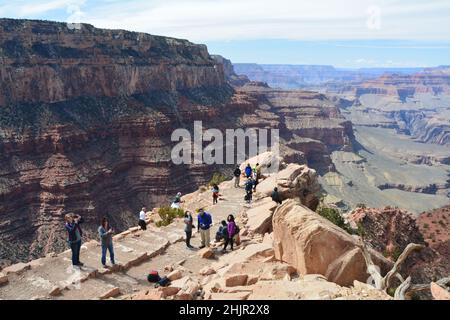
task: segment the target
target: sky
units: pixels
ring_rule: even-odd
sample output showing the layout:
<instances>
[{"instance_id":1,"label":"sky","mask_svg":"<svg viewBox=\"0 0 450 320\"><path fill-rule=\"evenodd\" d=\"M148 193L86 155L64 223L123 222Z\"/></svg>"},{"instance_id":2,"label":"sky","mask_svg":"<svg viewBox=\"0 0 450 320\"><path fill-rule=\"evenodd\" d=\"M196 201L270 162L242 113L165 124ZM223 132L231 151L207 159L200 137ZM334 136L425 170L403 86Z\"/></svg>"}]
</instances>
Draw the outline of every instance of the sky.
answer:
<instances>
[{"instance_id":1,"label":"sky","mask_svg":"<svg viewBox=\"0 0 450 320\"><path fill-rule=\"evenodd\" d=\"M54 20L66 22L86 22L100 28L123 29L186 39L196 43L203 43L208 46L210 53L222 55L236 63L249 62L279 64L324 64L350 68L369 67L427 67L439 65L450 65L450 0L256 0L43 0L0 0L0 17Z\"/></svg>"}]
</instances>

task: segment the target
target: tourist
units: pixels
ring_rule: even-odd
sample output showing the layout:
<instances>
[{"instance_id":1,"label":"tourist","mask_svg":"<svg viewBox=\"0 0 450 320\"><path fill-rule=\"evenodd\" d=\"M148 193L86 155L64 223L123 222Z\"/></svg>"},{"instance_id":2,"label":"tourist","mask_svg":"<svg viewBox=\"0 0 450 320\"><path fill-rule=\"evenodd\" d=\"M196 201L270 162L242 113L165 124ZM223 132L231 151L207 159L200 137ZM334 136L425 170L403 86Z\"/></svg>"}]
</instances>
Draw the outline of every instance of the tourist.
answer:
<instances>
[{"instance_id":1,"label":"tourist","mask_svg":"<svg viewBox=\"0 0 450 320\"><path fill-rule=\"evenodd\" d=\"M190 243L190 242L192 235L192 230L195 226L193 224L193 218L191 212L187 211L185 213L184 220L185 226L184 230L186 234L186 244L187 248L192 249L193 247Z\"/></svg>"},{"instance_id":2,"label":"tourist","mask_svg":"<svg viewBox=\"0 0 450 320\"><path fill-rule=\"evenodd\" d=\"M253 167L252 172L253 170L253 179L255 179L256 180L259 174L259 163L255 163L257 164Z\"/></svg>"},{"instance_id":3,"label":"tourist","mask_svg":"<svg viewBox=\"0 0 450 320\"><path fill-rule=\"evenodd\" d=\"M213 205L218 203L219 192L219 188L217 184L214 184L212 189Z\"/></svg>"},{"instance_id":4,"label":"tourist","mask_svg":"<svg viewBox=\"0 0 450 320\"><path fill-rule=\"evenodd\" d=\"M224 239L225 239L226 234L225 232L227 229L227 222L224 220L222 220L217 232L216 233L215 241L218 242L219 242Z\"/></svg>"},{"instance_id":5,"label":"tourist","mask_svg":"<svg viewBox=\"0 0 450 320\"><path fill-rule=\"evenodd\" d=\"M147 225L145 219L146 221L146 209L147 208L143 207L139 214L139 220L138 224L141 228L141 229L145 231L147 229L146 226Z\"/></svg>"},{"instance_id":6,"label":"tourist","mask_svg":"<svg viewBox=\"0 0 450 320\"><path fill-rule=\"evenodd\" d=\"M72 262L73 266L81 266L85 265L79 260L80 251L81 249L82 235L82 231L80 225L83 221L82 217L78 215L70 214L65 214L65 227L68 233L68 242L70 246L72 253Z\"/></svg>"},{"instance_id":7,"label":"tourist","mask_svg":"<svg viewBox=\"0 0 450 320\"><path fill-rule=\"evenodd\" d=\"M245 169L245 174L246 178L250 178L252 174L252 169L249 163L248 163Z\"/></svg>"},{"instance_id":8,"label":"tourist","mask_svg":"<svg viewBox=\"0 0 450 320\"><path fill-rule=\"evenodd\" d=\"M210 228L212 224L212 218L210 214L206 212L202 209L198 209L198 232L200 232L201 238L201 244L200 249L202 248L209 247L210 243Z\"/></svg>"},{"instance_id":9,"label":"tourist","mask_svg":"<svg viewBox=\"0 0 450 320\"><path fill-rule=\"evenodd\" d=\"M254 181L253 181L250 176L245 184L245 189L246 193L245 200L249 203L251 203L253 190L254 186Z\"/></svg>"},{"instance_id":10,"label":"tourist","mask_svg":"<svg viewBox=\"0 0 450 320\"><path fill-rule=\"evenodd\" d=\"M238 188L239 186L240 180L240 176L242 172L241 171L239 167L240 166L236 166L236 169L234 171L235 182L234 184L235 188Z\"/></svg>"},{"instance_id":11,"label":"tourist","mask_svg":"<svg viewBox=\"0 0 450 320\"><path fill-rule=\"evenodd\" d=\"M171 208L174 208L179 209L181 205L181 204L183 201L181 199L181 194L182 196L181 192L178 192L177 195L176 195L174 200L171 205Z\"/></svg>"},{"instance_id":12,"label":"tourist","mask_svg":"<svg viewBox=\"0 0 450 320\"><path fill-rule=\"evenodd\" d=\"M103 267L107 268L106 261L106 257L107 251L109 251L111 264L115 265L113 242L112 236L114 231L113 230L110 226L108 220L105 216L102 220L101 226L99 226L98 231L100 237L101 243L102 253L101 262L103 266Z\"/></svg>"},{"instance_id":13,"label":"tourist","mask_svg":"<svg viewBox=\"0 0 450 320\"><path fill-rule=\"evenodd\" d=\"M278 189L276 186L272 192L271 196L272 200L281 205L282 203L281 196L279 194Z\"/></svg>"},{"instance_id":14,"label":"tourist","mask_svg":"<svg viewBox=\"0 0 450 320\"><path fill-rule=\"evenodd\" d=\"M236 233L236 228L235 219L233 215L229 215L227 219L228 224L227 225L227 237L225 238L225 242L223 250L225 252L228 245L229 243L231 247L232 252L233 250L233 243L234 243L233 239Z\"/></svg>"}]
</instances>

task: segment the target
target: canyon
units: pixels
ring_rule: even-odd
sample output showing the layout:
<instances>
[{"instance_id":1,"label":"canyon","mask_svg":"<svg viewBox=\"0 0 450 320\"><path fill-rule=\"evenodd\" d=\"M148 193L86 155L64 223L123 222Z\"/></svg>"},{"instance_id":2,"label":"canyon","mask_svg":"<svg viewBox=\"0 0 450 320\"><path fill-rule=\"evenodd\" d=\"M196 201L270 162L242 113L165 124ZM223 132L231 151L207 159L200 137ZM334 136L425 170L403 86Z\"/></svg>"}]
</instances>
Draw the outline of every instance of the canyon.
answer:
<instances>
[{"instance_id":1,"label":"canyon","mask_svg":"<svg viewBox=\"0 0 450 320\"><path fill-rule=\"evenodd\" d=\"M314 92L277 90L237 77L243 87L234 87L226 80L233 74L228 61L209 55L206 47L181 40L121 30L102 30L83 23L79 29L68 28L64 23L41 21L0 19L0 164L0 264L4 265L39 257L53 251L60 252L66 247L63 218L66 213L75 213L84 216L86 223L85 233L88 238L96 238L96 226L101 216L108 216L115 229L121 231L135 225L137 214L142 206L150 208L166 204L179 191L187 193L208 182L215 172L231 173L233 165L174 165L171 161L171 150L175 144L170 138L172 132L179 127L192 131L194 120L203 120L205 129L268 128L280 129L281 152L293 162L307 164L321 172L331 166L330 151L349 148L352 132L351 123L343 118L338 109L326 96Z\"/></svg>"},{"instance_id":2,"label":"canyon","mask_svg":"<svg viewBox=\"0 0 450 320\"><path fill-rule=\"evenodd\" d=\"M289 163L280 158L280 171L275 173L266 172L278 157L269 151L249 160L249 163L261 163L262 180L251 205L243 201L243 184L235 188L233 181L226 181L220 184L221 195L218 204L211 204L208 189L200 189L182 197L182 208L191 211L200 205L213 214L213 219L219 221L232 212L236 213L237 223L241 226L235 250L231 252L221 251L222 242L216 242L204 249L187 249L183 241L182 219L176 219L167 226L157 227L158 214L156 209L146 214L147 231L134 227L113 236L119 262L112 267L106 268L99 267L100 247L97 240L88 241L82 247L83 267L72 269L69 258L70 249L59 254L51 253L42 258L25 263L17 263L0 271L0 299L64 300L88 300L270 300L274 299L297 300L311 299L318 300L374 300L411 299L409 294L391 296L386 288L380 289L371 284L366 259L369 255L384 275L395 263L374 249L365 249L358 236L350 234L312 210L316 206L318 183L316 171L304 165ZM361 208L352 213L356 220L362 222L367 233L365 238L378 249L386 243L404 245L410 241L424 243L409 213L392 209L385 209L386 215L376 210ZM430 298L445 299L442 295L433 295L437 288L445 294L448 277L441 280L428 280L422 285L414 275L411 290L416 286ZM146 281L146 272L157 269L171 281L166 287L155 287ZM409 253L399 276L410 273L410 264L424 248ZM284 201L281 205L274 203L269 196L274 184L278 186ZM420 262L433 262L428 255L423 255ZM194 233L193 241L198 242L198 233ZM380 232L385 232L386 237L377 237ZM448 265L444 265L444 273L448 273Z\"/></svg>"},{"instance_id":3,"label":"canyon","mask_svg":"<svg viewBox=\"0 0 450 320\"><path fill-rule=\"evenodd\" d=\"M381 207L388 205L400 207L418 214L429 209L442 207L449 204L450 169L449 165L450 149L448 142L450 138L449 79L450 72L448 67L399 69L376 69L370 74L359 73L345 81L333 78L332 74L339 70L321 66L290 66L286 65L258 66L265 74L255 72L247 65L237 64L236 69L241 71L252 80L268 81L285 89L302 87L311 90L315 90L323 94L338 107L342 116L352 124L353 130L351 142L352 148L332 151L330 171L321 173L320 180L325 193L325 201L346 211L362 203L372 207ZM292 85L287 76L294 76L300 79L317 78L316 81L300 81L300 84ZM280 78L272 78L268 75L278 75ZM323 78L319 79L316 74L321 74Z\"/></svg>"}]
</instances>

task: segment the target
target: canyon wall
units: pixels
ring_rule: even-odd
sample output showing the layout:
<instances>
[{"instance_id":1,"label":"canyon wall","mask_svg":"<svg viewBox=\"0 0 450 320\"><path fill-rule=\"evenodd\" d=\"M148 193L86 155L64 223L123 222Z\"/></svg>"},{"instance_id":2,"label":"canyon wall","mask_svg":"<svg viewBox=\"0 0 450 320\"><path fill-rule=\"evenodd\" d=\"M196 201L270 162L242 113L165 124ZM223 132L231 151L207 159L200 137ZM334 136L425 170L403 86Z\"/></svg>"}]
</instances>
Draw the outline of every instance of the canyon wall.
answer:
<instances>
[{"instance_id":1,"label":"canyon wall","mask_svg":"<svg viewBox=\"0 0 450 320\"><path fill-rule=\"evenodd\" d=\"M228 60L210 56L206 47L181 40L119 30L102 30L83 24L80 29L70 29L63 23L40 21L0 19L0 265L29 260L52 251L61 251L66 247L63 217L69 211L84 216L86 238L97 238L96 229L101 216L108 216L114 228L121 231L136 224L138 212L143 205L149 208L168 204L177 191L187 193L208 182L214 173L232 171L231 166L200 164L175 165L171 160L171 152L176 142L171 142L171 133L178 128L185 128L192 133L194 120L202 120L204 128L230 129L243 128L279 128L283 140L281 151L297 163L306 163L320 170L330 166L329 155L331 150L344 147L352 133L351 124L345 121L331 101L316 93L276 91L256 83L246 89L233 89L230 76L234 76Z\"/></svg>"}]
</instances>

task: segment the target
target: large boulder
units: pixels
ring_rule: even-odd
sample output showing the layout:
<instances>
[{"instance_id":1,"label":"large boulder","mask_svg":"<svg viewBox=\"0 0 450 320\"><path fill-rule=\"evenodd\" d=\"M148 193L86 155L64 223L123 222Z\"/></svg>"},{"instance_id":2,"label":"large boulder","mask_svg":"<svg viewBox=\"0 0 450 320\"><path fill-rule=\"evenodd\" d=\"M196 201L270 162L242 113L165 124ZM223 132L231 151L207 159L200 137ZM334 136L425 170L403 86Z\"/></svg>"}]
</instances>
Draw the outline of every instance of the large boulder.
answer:
<instances>
[{"instance_id":1,"label":"large boulder","mask_svg":"<svg viewBox=\"0 0 450 320\"><path fill-rule=\"evenodd\" d=\"M369 276L366 271L366 264L357 239L321 216L294 200L288 200L276 209L273 218L273 226L274 248L276 258L286 262L295 267L300 274L322 274L330 281L340 285L349 286L356 280L366 282ZM392 264L378 252L370 250L373 260L384 271Z\"/></svg>"},{"instance_id":2,"label":"large boulder","mask_svg":"<svg viewBox=\"0 0 450 320\"><path fill-rule=\"evenodd\" d=\"M267 232L271 233L272 227L272 216L275 209L278 205L269 197L268 197L261 200L262 201L255 202L253 207L246 212L247 223L246 224L247 229L255 233L265 234Z\"/></svg>"},{"instance_id":3,"label":"large boulder","mask_svg":"<svg viewBox=\"0 0 450 320\"><path fill-rule=\"evenodd\" d=\"M252 168L258 163L260 171L263 176L266 175L278 172L278 170L282 169L285 165L283 162L283 158L275 153L270 151L267 151L249 159L241 164L240 167L241 171L244 172L246 165L250 164Z\"/></svg>"},{"instance_id":4,"label":"large boulder","mask_svg":"<svg viewBox=\"0 0 450 320\"><path fill-rule=\"evenodd\" d=\"M276 186L282 199L300 199L301 203L315 211L319 201L317 195L320 190L320 186L318 182L316 171L304 165L293 164L289 164L286 168L270 176L259 183L256 189L256 193L255 197L258 198L269 197Z\"/></svg>"}]
</instances>

